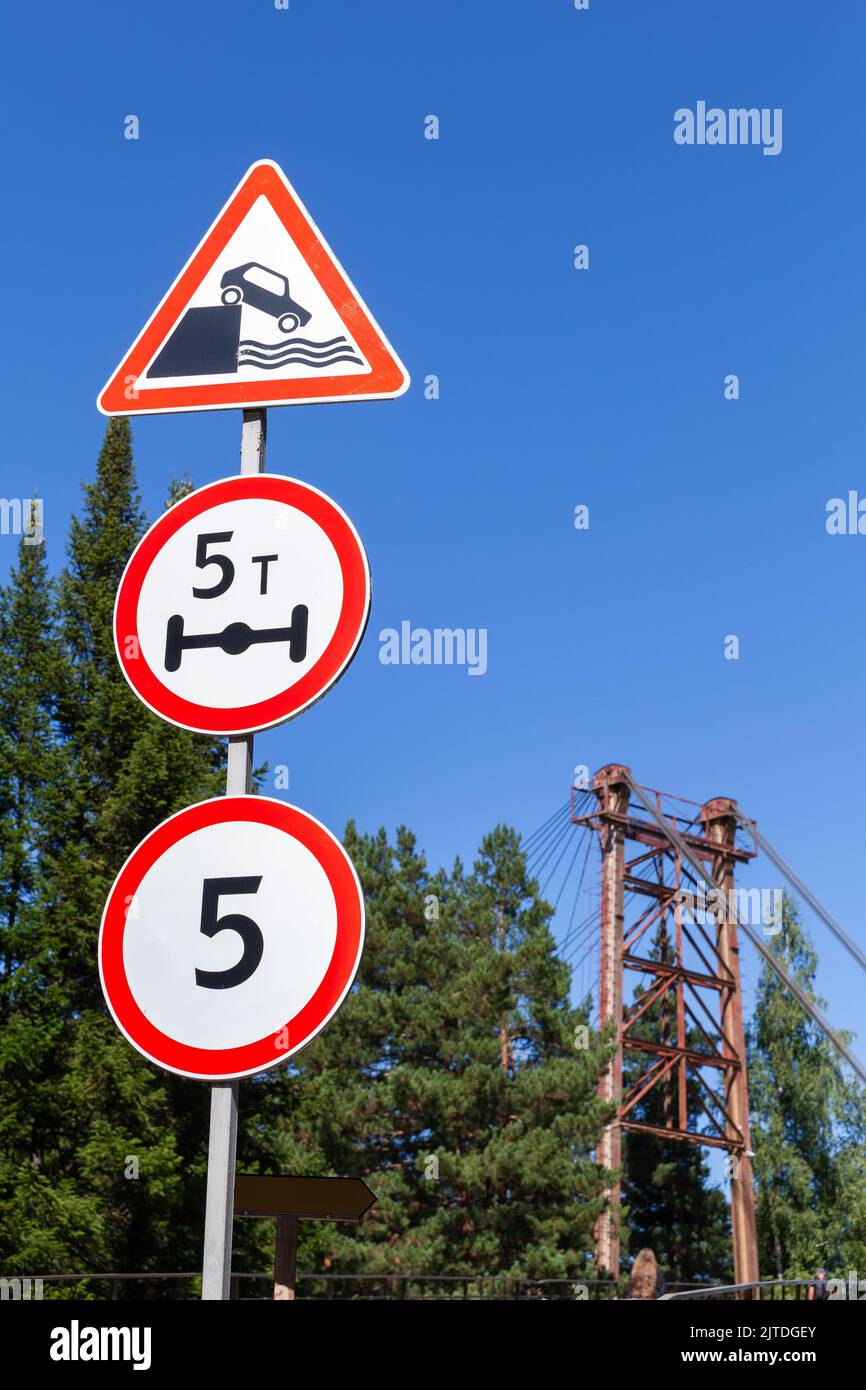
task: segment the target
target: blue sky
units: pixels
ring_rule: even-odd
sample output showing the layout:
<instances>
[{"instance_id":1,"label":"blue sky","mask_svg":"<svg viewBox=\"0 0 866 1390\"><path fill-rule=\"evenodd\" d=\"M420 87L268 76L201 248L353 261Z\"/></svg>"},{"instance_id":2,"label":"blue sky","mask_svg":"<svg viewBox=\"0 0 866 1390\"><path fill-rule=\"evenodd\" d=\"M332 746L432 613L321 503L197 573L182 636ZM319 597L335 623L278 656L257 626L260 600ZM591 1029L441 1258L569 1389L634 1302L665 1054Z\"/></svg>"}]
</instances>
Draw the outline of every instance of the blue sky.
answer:
<instances>
[{"instance_id":1,"label":"blue sky","mask_svg":"<svg viewBox=\"0 0 866 1390\"><path fill-rule=\"evenodd\" d=\"M366 828L408 822L434 863L471 856L482 834L500 819L532 832L566 797L573 765L626 761L641 781L696 800L734 795L861 943L863 588L866 537L826 535L826 501L866 485L862 461L866 426L862 164L866 110L859 98L866 18L858 6L786 0L716 5L560 0L417 4L394 0L211 1L197 6L149 0L145 5L17 6L4 20L12 60L3 87L6 186L3 379L7 389L2 495L43 494L50 561L56 566L104 429L94 397L247 167L261 157L281 164L411 372L414 386L399 402L271 410L268 466L329 491L355 521L371 557L375 602L366 640L347 677L315 708L256 742L260 755L290 768L290 797L338 830L351 814ZM158 513L172 473L205 483L236 469L241 417L231 412L144 418L135 424L136 461L148 511ZM490 668L482 679L455 668L382 666L377 633L406 619L419 626L486 627ZM770 158L755 147L678 147L673 138L675 109L708 105L783 108L783 152ZM863 1032L862 986L821 930L822 982L836 1024ZM575 244L590 246L590 270L573 269ZM740 376L740 400L723 399L726 374ZM739 635L740 660L723 659L725 635ZM574 530L574 507L590 506L590 530ZM140 117L140 140L123 139L126 115ZM424 400L423 379L440 377L440 400ZM440 119L440 140L423 139L428 114ZM751 881L778 883L769 865ZM757 970L744 947L749 988Z\"/></svg>"}]
</instances>

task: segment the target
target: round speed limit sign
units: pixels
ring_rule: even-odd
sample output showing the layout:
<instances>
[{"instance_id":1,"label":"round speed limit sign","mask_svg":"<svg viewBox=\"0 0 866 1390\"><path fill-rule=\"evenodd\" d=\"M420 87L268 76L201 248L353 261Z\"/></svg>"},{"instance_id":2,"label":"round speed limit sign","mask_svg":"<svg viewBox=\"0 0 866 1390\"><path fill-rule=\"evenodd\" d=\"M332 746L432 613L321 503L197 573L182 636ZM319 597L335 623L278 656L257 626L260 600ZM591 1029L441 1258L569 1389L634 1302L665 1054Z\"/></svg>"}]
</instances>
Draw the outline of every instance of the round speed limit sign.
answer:
<instances>
[{"instance_id":1,"label":"round speed limit sign","mask_svg":"<svg viewBox=\"0 0 866 1390\"><path fill-rule=\"evenodd\" d=\"M247 1076L280 1063L310 1041L335 1013L353 983L364 941L364 899L354 866L336 838L312 816L279 800L256 796L226 796L194 805L164 821L139 844L118 874L105 905L99 939L100 978L107 1004L120 1030L143 1055L165 1069L188 1077L211 1080Z\"/></svg>"}]
</instances>

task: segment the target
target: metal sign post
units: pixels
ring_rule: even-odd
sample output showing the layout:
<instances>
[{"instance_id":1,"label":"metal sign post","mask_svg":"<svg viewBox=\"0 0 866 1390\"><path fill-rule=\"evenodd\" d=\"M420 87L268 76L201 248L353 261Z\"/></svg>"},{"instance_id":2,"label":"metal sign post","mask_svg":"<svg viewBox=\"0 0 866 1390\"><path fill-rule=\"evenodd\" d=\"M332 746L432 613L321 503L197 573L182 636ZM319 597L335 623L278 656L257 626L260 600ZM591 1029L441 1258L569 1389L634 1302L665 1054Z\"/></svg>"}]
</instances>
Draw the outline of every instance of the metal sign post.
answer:
<instances>
[{"instance_id":1,"label":"metal sign post","mask_svg":"<svg viewBox=\"0 0 866 1390\"><path fill-rule=\"evenodd\" d=\"M202 1288L202 1300L228 1300L230 1291L231 1257L232 1249L234 1176L236 1159L239 1081L213 1084L211 1092Z\"/></svg>"},{"instance_id":2,"label":"metal sign post","mask_svg":"<svg viewBox=\"0 0 866 1390\"><path fill-rule=\"evenodd\" d=\"M351 521L332 499L300 480L265 473L266 406L393 398L409 389L408 374L277 164L260 159L247 173L101 392L97 406L108 416L242 408L241 475L216 481L182 498L141 537L121 577L112 621L119 665L133 692L154 715L190 732L228 739L226 794L178 812L153 830L127 858L102 912L98 951L100 978L106 1002L121 1032L152 1064L211 1084L202 1299L229 1299L240 1078L284 1062L326 1026L350 990L363 948L365 915L361 881L338 839L306 812L271 797L252 797L253 734L291 719L321 697L344 674L362 639L370 609L370 571L364 547ZM298 1208L281 1206L278 1240L278 1297L292 1297ZM221 910L220 899L246 896L253 913ZM243 942L240 960L227 948Z\"/></svg>"},{"instance_id":3,"label":"metal sign post","mask_svg":"<svg viewBox=\"0 0 866 1390\"><path fill-rule=\"evenodd\" d=\"M211 1092L202 1288L202 1300L229 1300L230 1287L239 1093L239 1080L213 1084ZM266 410L243 411L240 474L262 473L265 467L267 421ZM226 795L242 795L252 792L253 734L228 739Z\"/></svg>"},{"instance_id":4,"label":"metal sign post","mask_svg":"<svg viewBox=\"0 0 866 1390\"><path fill-rule=\"evenodd\" d=\"M151 1063L212 1085L202 1295L207 1301L229 1298L239 1080L284 1062L327 1024L350 990L364 945L364 902L358 875L339 841L317 819L279 799L252 795L253 732L290 718L322 695L346 669L361 640L371 602L369 567L359 536L341 509L321 492L296 480L265 474L265 409L244 411L240 476L210 484L180 500L144 534L121 577L113 619L118 660L131 686L152 711L184 728L228 739L226 794L176 812L147 835L123 864L106 901L97 952L103 993L119 1029ZM245 911L225 910L233 897ZM287 1271L292 1252L282 1238Z\"/></svg>"}]
</instances>

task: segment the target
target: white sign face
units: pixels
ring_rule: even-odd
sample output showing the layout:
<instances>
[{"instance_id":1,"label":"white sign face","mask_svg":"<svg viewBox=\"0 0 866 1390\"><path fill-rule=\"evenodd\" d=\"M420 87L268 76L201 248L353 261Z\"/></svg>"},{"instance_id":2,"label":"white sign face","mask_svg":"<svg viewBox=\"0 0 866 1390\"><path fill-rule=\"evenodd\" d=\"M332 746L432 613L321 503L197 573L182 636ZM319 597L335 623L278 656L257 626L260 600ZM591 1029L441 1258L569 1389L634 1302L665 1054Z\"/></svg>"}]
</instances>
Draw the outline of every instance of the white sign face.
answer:
<instances>
[{"instance_id":1,"label":"white sign face","mask_svg":"<svg viewBox=\"0 0 866 1390\"><path fill-rule=\"evenodd\" d=\"M262 160L248 172L100 396L98 406L107 414L170 411L392 397L406 391L410 378L278 166Z\"/></svg>"},{"instance_id":2,"label":"white sign face","mask_svg":"<svg viewBox=\"0 0 866 1390\"><path fill-rule=\"evenodd\" d=\"M173 845L148 871L129 905L122 957L129 987L144 1014L155 1027L187 1047L240 1048L254 1036L278 1032L314 993L324 976L336 940L336 905L323 869L306 848L275 828L244 822L207 826ZM246 940L228 925L208 942L202 939L199 920L210 912L213 921L240 912L253 915L261 934L248 932ZM210 974L210 988L201 977Z\"/></svg>"},{"instance_id":3,"label":"white sign face","mask_svg":"<svg viewBox=\"0 0 866 1390\"><path fill-rule=\"evenodd\" d=\"M154 354L136 385L139 394L153 387L193 386L241 378L248 381L267 372L267 381L321 377L326 369L339 366L341 375L370 375L370 366L354 336L324 292L268 200L260 196L195 291L173 336ZM225 372L214 371L218 354L226 349L225 335L217 326L231 324Z\"/></svg>"},{"instance_id":4,"label":"white sign face","mask_svg":"<svg viewBox=\"0 0 866 1390\"><path fill-rule=\"evenodd\" d=\"M123 671L138 696L159 715L183 727L213 734L238 734L281 722L312 703L340 676L354 654L368 618L370 594L369 568L357 534L341 509L317 490L291 479L266 474L230 478L192 493L164 514L138 545L121 580L115 611L115 643Z\"/></svg>"},{"instance_id":5,"label":"white sign face","mask_svg":"<svg viewBox=\"0 0 866 1390\"><path fill-rule=\"evenodd\" d=\"M283 802L253 796L220 798L191 807L163 823L134 851L112 888L103 917L99 953L102 987L118 1026L140 1051L163 1067L185 1075L210 1078L247 1075L279 1063L309 1041L335 1012L354 978L363 942L363 901L356 874L342 847L319 822Z\"/></svg>"}]
</instances>

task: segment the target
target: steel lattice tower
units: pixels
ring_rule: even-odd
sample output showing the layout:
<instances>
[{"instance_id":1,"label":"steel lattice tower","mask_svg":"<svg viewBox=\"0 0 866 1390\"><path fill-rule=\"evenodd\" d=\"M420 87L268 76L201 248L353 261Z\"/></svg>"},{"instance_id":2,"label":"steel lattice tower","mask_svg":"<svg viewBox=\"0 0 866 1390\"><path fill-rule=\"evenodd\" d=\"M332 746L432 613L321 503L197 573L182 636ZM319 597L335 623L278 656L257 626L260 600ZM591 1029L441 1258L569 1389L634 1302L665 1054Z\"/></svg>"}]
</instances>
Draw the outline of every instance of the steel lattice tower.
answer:
<instances>
[{"instance_id":1,"label":"steel lattice tower","mask_svg":"<svg viewBox=\"0 0 866 1390\"><path fill-rule=\"evenodd\" d=\"M735 865L753 859L756 851L736 845L736 803L722 797L709 800L689 818L665 812L663 795L653 792L658 812L699 862L707 865L706 884L696 883L694 872L656 821L647 819L628 768L611 763L594 775L595 809L572 819L598 833L601 853L599 1024L614 1023L616 1048L598 1090L616 1109L616 1118L605 1128L596 1157L604 1169L621 1169L623 1129L719 1148L732 1155L731 1202L735 1282L750 1283L759 1279L745 1046L736 913L720 908L721 892L732 902ZM620 1182L609 1189L609 1206L596 1228L596 1262L599 1269L618 1276L620 1264L619 1212ZM635 1109L654 1089L662 1093L662 1124L648 1124L635 1118ZM623 1095L623 1053L641 1056L646 1063L638 1078ZM624 1003L623 971L640 974L645 988L631 1003ZM690 1125L689 1096L701 1108L702 1129ZM704 891L714 906L705 909L682 904L686 892L700 904ZM645 1036L652 1019L654 1037Z\"/></svg>"}]
</instances>

